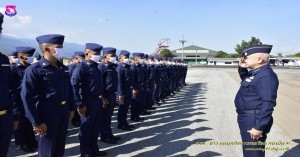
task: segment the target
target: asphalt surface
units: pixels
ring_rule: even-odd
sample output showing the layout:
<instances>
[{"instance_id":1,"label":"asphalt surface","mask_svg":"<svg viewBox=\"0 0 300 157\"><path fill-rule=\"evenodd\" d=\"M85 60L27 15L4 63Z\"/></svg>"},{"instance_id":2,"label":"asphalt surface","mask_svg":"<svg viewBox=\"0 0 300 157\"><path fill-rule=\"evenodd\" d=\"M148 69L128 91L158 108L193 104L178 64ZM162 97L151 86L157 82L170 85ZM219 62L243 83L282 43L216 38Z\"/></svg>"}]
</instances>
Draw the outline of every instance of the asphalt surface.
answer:
<instances>
[{"instance_id":1,"label":"asphalt surface","mask_svg":"<svg viewBox=\"0 0 300 157\"><path fill-rule=\"evenodd\" d=\"M114 134L119 136L123 139L116 145L110 145L99 141L100 150L106 150L109 156L114 156L123 157L132 156L143 157L188 156L211 157L215 156L236 157L243 156L240 143L241 139L236 118L235 108L233 103L235 95L239 87L239 80L236 74L236 69L204 68L189 68L187 80L188 85L181 89L181 91L174 96L169 98L150 115L144 117L148 119L144 122L134 123L135 127L134 131L125 132L117 129L116 112L114 114L112 126ZM280 86L278 100L278 105L275 109L274 117L275 121L267 140L269 150L265 152L267 157L274 157L278 156L291 157L298 157L300 153L300 142L297 129L300 128L297 118L299 114L296 109L299 108L297 101L293 103L292 102L299 99L299 82L295 81L291 83L290 79L299 79L299 73L292 70L287 71L282 69L277 71L280 81ZM78 128L70 128L66 146L65 156L79 156ZM25 154L17 148L12 140L8 156L36 156L37 153ZM285 88L284 81L295 89ZM288 111L294 111L292 114Z\"/></svg>"}]
</instances>

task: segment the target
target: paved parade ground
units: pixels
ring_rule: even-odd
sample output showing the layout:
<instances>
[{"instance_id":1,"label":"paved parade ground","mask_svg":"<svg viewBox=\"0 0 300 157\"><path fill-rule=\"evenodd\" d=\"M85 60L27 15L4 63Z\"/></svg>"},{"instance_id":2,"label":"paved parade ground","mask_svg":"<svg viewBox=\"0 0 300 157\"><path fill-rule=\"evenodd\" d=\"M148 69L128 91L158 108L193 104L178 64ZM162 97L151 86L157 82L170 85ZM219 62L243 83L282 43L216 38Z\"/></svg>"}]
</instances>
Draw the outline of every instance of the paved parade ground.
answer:
<instances>
[{"instance_id":1,"label":"paved parade ground","mask_svg":"<svg viewBox=\"0 0 300 157\"><path fill-rule=\"evenodd\" d=\"M146 122L132 123L135 127L134 131L125 132L117 129L116 112L114 114L112 126L114 133L123 139L116 145L112 145L104 143L99 140L99 145L102 150L106 150L109 156L128 157L132 156L151 157L180 156L188 156L211 157L215 156L236 157L242 157L242 151L240 143L241 140L239 132L234 104L235 95L239 87L239 80L236 69L230 68L190 68L188 71L187 81L188 85L181 89L181 91L174 96L170 98L149 116L145 116ZM274 115L274 124L267 140L267 148L269 149L266 153L266 157L275 157L279 156L290 157L295 157L300 156L300 93L300 70L280 69L275 69L280 81L277 104ZM66 147L65 156L79 156L78 129L70 127ZM11 147L8 156L34 156L38 153L24 155L23 152L16 148L14 142L11 142Z\"/></svg>"}]
</instances>

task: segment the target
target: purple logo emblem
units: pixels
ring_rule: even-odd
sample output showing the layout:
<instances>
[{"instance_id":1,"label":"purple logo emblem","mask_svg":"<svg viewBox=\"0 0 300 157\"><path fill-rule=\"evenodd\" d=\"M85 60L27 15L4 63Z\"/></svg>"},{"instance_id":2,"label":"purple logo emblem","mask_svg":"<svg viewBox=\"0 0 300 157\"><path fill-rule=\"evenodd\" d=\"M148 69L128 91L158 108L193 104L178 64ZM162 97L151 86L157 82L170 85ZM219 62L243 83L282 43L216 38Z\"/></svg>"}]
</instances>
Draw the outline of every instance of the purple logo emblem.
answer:
<instances>
[{"instance_id":1,"label":"purple logo emblem","mask_svg":"<svg viewBox=\"0 0 300 157\"><path fill-rule=\"evenodd\" d=\"M15 5L7 5L6 8L5 13L6 15L11 17L16 15L17 14L16 7Z\"/></svg>"}]
</instances>

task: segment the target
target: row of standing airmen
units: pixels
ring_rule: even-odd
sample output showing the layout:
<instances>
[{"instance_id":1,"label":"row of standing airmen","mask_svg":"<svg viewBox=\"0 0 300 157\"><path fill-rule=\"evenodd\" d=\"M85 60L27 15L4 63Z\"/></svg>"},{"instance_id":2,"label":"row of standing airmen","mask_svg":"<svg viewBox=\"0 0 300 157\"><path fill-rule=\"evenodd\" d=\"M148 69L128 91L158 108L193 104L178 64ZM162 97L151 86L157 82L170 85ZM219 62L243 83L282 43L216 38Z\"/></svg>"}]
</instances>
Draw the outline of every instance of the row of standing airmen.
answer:
<instances>
[{"instance_id":1,"label":"row of standing airmen","mask_svg":"<svg viewBox=\"0 0 300 157\"><path fill-rule=\"evenodd\" d=\"M36 37L44 57L40 58L33 47L17 47L15 52L10 53L7 57L1 54L1 87L4 87L1 94L0 117L0 156L6 156L14 127L15 143L26 152L34 152L38 148L38 155L43 157L50 156L63 156L67 133L68 124L71 120L74 126L80 126L79 135L81 156L101 156L106 155L106 151L99 151L98 140L100 134L101 141L115 145L121 138L113 135L111 125L114 108L118 106L117 120L119 129L130 131L135 127L127 122L127 115L130 107L130 120L137 122L141 122L145 120L141 115L151 114L148 110L155 110L154 105L160 105L168 97L175 94L182 86L186 85L185 80L187 72L187 65L180 60L148 55L143 53L132 53L130 58L130 52L121 49L117 62L116 48L104 47L95 43L87 43L84 52L76 51L71 65L67 67L60 62L64 54L63 49L64 35L51 34ZM39 142L36 141L34 131L39 135ZM8 57L12 64L9 66Z\"/></svg>"}]
</instances>

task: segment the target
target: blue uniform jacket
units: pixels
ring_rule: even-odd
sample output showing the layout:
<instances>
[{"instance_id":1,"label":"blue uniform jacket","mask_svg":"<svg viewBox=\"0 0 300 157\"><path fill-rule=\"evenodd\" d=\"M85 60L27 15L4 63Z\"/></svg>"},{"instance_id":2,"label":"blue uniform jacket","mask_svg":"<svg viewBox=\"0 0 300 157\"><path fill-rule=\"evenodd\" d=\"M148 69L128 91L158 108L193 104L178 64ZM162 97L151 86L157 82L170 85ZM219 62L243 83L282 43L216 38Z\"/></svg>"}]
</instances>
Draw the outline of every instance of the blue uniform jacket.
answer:
<instances>
[{"instance_id":1,"label":"blue uniform jacket","mask_svg":"<svg viewBox=\"0 0 300 157\"><path fill-rule=\"evenodd\" d=\"M144 73L142 69L141 70L141 65L139 64L132 64L131 67L131 69L133 73L133 89L136 90L140 89L143 85L143 81L144 75L143 75ZM140 92L142 91L137 91Z\"/></svg>"},{"instance_id":2,"label":"blue uniform jacket","mask_svg":"<svg viewBox=\"0 0 300 157\"><path fill-rule=\"evenodd\" d=\"M130 89L132 87L133 79L133 74L130 68L130 65L124 64L125 63L120 63L116 69L118 76L118 91L117 89L118 96L124 96L126 92L126 89Z\"/></svg>"},{"instance_id":3,"label":"blue uniform jacket","mask_svg":"<svg viewBox=\"0 0 300 157\"><path fill-rule=\"evenodd\" d=\"M156 81L157 77L157 73L155 65L147 65L147 70L148 68L147 72L148 70L148 83L156 83L157 79Z\"/></svg>"},{"instance_id":4,"label":"blue uniform jacket","mask_svg":"<svg viewBox=\"0 0 300 157\"><path fill-rule=\"evenodd\" d=\"M81 108L85 106L84 102L83 101L83 97L89 97L102 98L103 92L103 87L102 74L99 70L97 66L98 66L98 63L93 62L89 62L83 59L81 63L77 63L73 71L71 79L71 83L73 87L74 98L75 100L75 105L77 108Z\"/></svg>"},{"instance_id":5,"label":"blue uniform jacket","mask_svg":"<svg viewBox=\"0 0 300 157\"><path fill-rule=\"evenodd\" d=\"M21 97L21 88L22 82L24 75L25 71L28 66L25 66L21 64L18 61L18 63L11 65L11 67L12 75L13 75L16 87L16 102L18 106L18 110L22 113L22 112L24 113L25 112L24 109ZM15 117L15 119L17 118L19 117Z\"/></svg>"},{"instance_id":6,"label":"blue uniform jacket","mask_svg":"<svg viewBox=\"0 0 300 157\"><path fill-rule=\"evenodd\" d=\"M5 110L9 110L13 109L16 121L18 114L18 106L16 102L16 87L14 79L10 69L10 66L8 58L3 54L0 52L0 95L0 111Z\"/></svg>"},{"instance_id":7,"label":"blue uniform jacket","mask_svg":"<svg viewBox=\"0 0 300 157\"><path fill-rule=\"evenodd\" d=\"M48 109L48 112L59 112L60 106L64 106L66 111L74 111L74 102L70 80L69 71L67 67L57 60L58 68L52 66L48 60L43 57L39 62L35 63L28 67L25 71L24 78L22 82L21 92L21 96L26 114L26 116L31 122L35 127L43 123L43 115L41 115L41 111L46 112Z\"/></svg>"},{"instance_id":8,"label":"blue uniform jacket","mask_svg":"<svg viewBox=\"0 0 300 157\"><path fill-rule=\"evenodd\" d=\"M108 92L117 92L118 84L118 80L117 75L118 75L116 71L116 66L113 64L110 65L106 63L102 63L98 65L98 69L102 72L103 80L103 84L104 94L106 94Z\"/></svg>"},{"instance_id":9,"label":"blue uniform jacket","mask_svg":"<svg viewBox=\"0 0 300 157\"><path fill-rule=\"evenodd\" d=\"M236 96L235 101L236 110L240 111L255 110L260 110L256 115L255 124L254 128L262 131L270 129L272 122L272 113L276 105L277 91L279 83L277 76L269 66L270 65L266 65L259 68L248 71L246 68L239 68L239 73L242 80L240 88Z\"/></svg>"}]
</instances>

